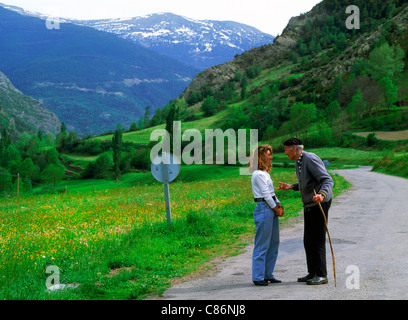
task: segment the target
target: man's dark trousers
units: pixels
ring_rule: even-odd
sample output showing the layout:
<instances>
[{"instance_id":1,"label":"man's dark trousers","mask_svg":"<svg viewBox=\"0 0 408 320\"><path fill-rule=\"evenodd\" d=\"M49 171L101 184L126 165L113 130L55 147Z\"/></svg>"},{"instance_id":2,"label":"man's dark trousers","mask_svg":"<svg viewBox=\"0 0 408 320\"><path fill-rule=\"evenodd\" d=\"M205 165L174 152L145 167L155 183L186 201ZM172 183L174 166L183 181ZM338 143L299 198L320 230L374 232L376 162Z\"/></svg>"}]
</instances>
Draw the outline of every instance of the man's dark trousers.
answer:
<instances>
[{"instance_id":1,"label":"man's dark trousers","mask_svg":"<svg viewBox=\"0 0 408 320\"><path fill-rule=\"evenodd\" d=\"M327 277L326 258L326 228L323 216L318 204L312 207L304 209L304 244L306 255L307 265L309 274L323 277ZM325 213L326 219L328 222L328 212L332 201L331 198L328 202L320 203Z\"/></svg>"}]
</instances>

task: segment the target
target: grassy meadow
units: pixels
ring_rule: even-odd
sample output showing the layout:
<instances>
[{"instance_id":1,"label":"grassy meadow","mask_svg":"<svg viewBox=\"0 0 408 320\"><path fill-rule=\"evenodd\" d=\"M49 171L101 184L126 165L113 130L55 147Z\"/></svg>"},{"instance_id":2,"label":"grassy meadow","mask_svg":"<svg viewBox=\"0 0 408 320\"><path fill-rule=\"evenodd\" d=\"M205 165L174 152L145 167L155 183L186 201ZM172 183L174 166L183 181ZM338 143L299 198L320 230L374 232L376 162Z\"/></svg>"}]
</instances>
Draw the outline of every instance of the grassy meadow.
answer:
<instances>
[{"instance_id":1,"label":"grassy meadow","mask_svg":"<svg viewBox=\"0 0 408 320\"><path fill-rule=\"evenodd\" d=\"M170 192L172 216L172 227L168 228L165 216L163 185L157 182L148 180L149 173L137 173L125 175L119 183L102 180L96 186L84 180L82 188L68 187L69 193L63 194L30 195L18 198L0 199L1 210L0 215L0 299L142 299L150 294L160 294L175 279L210 266L209 260L215 256L236 254L253 238L254 226L252 215L255 204L252 199L250 176L239 176L237 166L183 166L179 177L170 184ZM298 193L277 191L278 196L285 206L285 217L280 219L282 224L291 217L296 216L301 209L301 203ZM47 292L46 281L52 274L46 274L46 268L53 265L60 269L60 283L76 285L75 289ZM293 168L273 168L271 175L276 188L278 181L295 181L296 177ZM336 193L348 187L348 183L338 176L334 176Z\"/></svg>"}]
</instances>

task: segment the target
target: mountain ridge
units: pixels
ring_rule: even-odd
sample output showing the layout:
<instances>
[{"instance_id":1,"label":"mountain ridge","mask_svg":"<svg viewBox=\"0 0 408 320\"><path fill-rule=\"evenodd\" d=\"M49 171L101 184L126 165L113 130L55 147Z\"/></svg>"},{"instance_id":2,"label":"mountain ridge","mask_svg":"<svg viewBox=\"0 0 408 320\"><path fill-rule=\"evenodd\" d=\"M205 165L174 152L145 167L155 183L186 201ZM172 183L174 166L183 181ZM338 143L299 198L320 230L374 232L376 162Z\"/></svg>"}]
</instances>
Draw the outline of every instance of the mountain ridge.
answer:
<instances>
[{"instance_id":1,"label":"mountain ridge","mask_svg":"<svg viewBox=\"0 0 408 320\"><path fill-rule=\"evenodd\" d=\"M38 101L30 97L26 96L11 83L4 73L0 72L0 130L6 129L13 140L17 140L23 134L37 135L40 130L45 134L50 134L55 135L59 133L61 127L61 123L58 118L54 113L47 109Z\"/></svg>"},{"instance_id":2,"label":"mountain ridge","mask_svg":"<svg viewBox=\"0 0 408 320\"><path fill-rule=\"evenodd\" d=\"M114 129L118 123L127 126L143 117L146 107L150 106L152 111L173 99L183 91L198 70L180 62L147 49L108 33L85 27L61 22L60 29L48 30L44 21L37 17L25 16L0 6L0 34L3 40L0 44L0 68L17 88L25 94L39 100L50 110L56 113L66 125L68 130L77 132L79 136L102 133Z\"/></svg>"},{"instance_id":3,"label":"mountain ridge","mask_svg":"<svg viewBox=\"0 0 408 320\"><path fill-rule=\"evenodd\" d=\"M97 30L115 34L120 37L131 41L143 47L190 65L201 71L211 66L220 64L233 59L236 54L241 54L251 48L274 42L274 36L263 32L249 25L233 21L205 20L194 19L168 12L160 12L142 16L84 20L67 18L58 18L58 23L71 23L77 25L90 27ZM24 15L40 18L44 20L49 17L45 14L29 11L19 7L7 5L0 3L4 7Z\"/></svg>"},{"instance_id":4,"label":"mountain ridge","mask_svg":"<svg viewBox=\"0 0 408 320\"><path fill-rule=\"evenodd\" d=\"M88 26L104 31L113 33L157 52L187 63L201 70L228 61L236 55L258 46L273 42L274 36L262 32L251 26L232 21L202 20L194 19L166 12L137 17L80 21L72 19L72 23Z\"/></svg>"}]
</instances>

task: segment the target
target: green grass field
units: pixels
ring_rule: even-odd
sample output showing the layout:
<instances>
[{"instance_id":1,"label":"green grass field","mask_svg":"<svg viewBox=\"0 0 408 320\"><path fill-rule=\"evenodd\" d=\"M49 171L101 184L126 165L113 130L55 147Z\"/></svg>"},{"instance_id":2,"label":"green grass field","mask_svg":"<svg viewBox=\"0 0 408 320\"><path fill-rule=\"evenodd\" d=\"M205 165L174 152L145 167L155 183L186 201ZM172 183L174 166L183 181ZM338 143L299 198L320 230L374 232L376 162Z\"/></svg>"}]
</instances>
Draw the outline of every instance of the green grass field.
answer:
<instances>
[{"instance_id":1,"label":"green grass field","mask_svg":"<svg viewBox=\"0 0 408 320\"><path fill-rule=\"evenodd\" d=\"M183 167L178 178L170 184L172 219L172 228L167 227L162 184L149 180L150 173L124 175L119 183L101 180L98 184L91 182L72 181L68 194L33 195L17 198L1 199L0 226L1 241L0 246L0 299L141 299L149 294L160 294L174 279L204 268L207 262L214 256L235 254L253 237L254 227L252 215L255 205L252 199L250 176L239 176L237 167L197 166ZM285 207L285 217L280 219L282 224L291 217L296 216L301 209L300 197L294 192L278 192L278 196ZM57 266L60 271L60 283L77 285L77 289L70 289L54 293L47 292L46 281L52 275L45 272L48 266ZM274 168L271 175L276 187L278 181L296 181L294 170L289 168ZM349 184L338 176L334 176L336 195ZM75 192L70 192L76 182Z\"/></svg>"}]
</instances>

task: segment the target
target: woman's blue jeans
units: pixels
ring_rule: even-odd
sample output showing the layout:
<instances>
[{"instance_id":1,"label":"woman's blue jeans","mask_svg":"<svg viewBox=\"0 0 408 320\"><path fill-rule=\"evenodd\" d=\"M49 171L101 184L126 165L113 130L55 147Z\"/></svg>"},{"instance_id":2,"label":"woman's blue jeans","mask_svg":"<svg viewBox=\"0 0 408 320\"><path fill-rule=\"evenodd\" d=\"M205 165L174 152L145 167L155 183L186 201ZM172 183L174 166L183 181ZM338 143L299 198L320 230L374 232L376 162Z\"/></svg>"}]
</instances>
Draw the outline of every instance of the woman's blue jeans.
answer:
<instances>
[{"instance_id":1,"label":"woman's blue jeans","mask_svg":"<svg viewBox=\"0 0 408 320\"><path fill-rule=\"evenodd\" d=\"M254 220L256 228L252 264L252 281L261 281L265 279L270 279L274 278L273 272L277 260L279 244L279 220L273 211L265 201L261 202L258 202L254 211Z\"/></svg>"}]
</instances>

